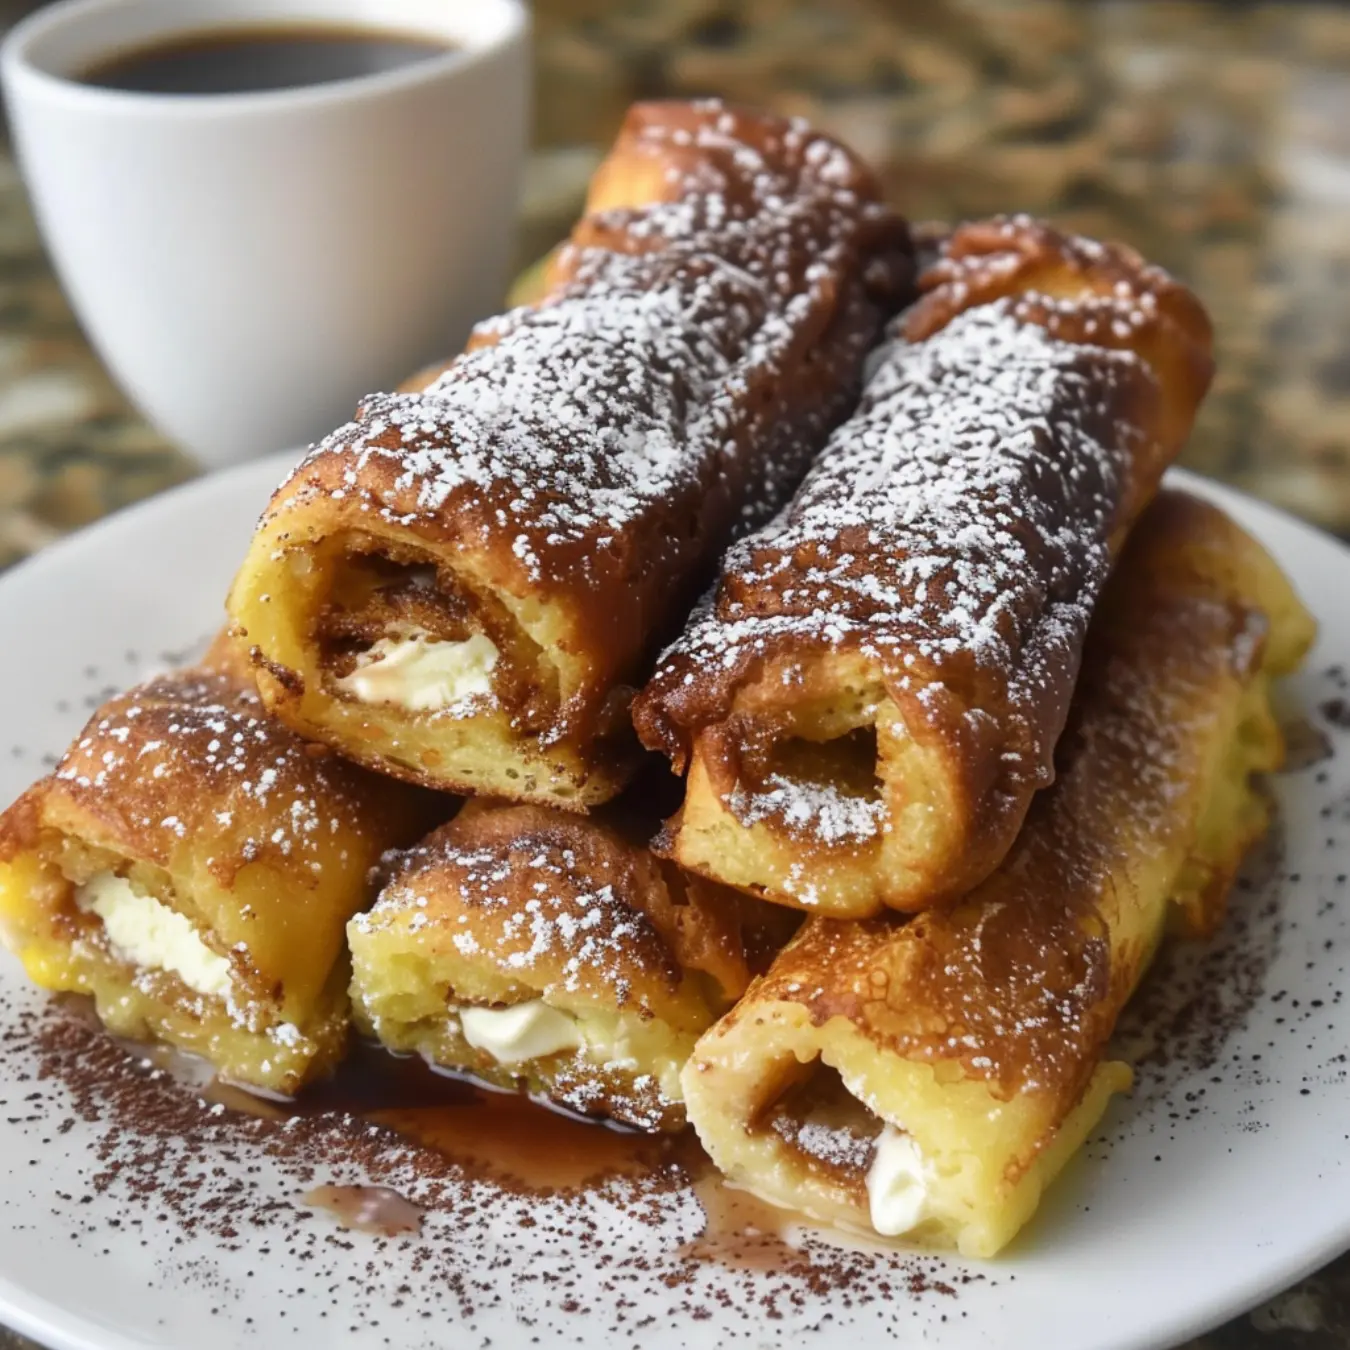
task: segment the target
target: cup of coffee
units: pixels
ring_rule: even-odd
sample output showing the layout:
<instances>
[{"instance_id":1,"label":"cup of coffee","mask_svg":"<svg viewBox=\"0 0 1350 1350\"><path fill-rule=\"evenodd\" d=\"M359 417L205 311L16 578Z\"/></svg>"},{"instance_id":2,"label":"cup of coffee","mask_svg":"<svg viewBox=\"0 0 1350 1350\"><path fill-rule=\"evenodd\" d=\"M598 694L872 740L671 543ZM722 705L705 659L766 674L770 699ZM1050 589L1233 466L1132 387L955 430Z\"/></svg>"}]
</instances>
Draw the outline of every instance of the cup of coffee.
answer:
<instances>
[{"instance_id":1,"label":"cup of coffee","mask_svg":"<svg viewBox=\"0 0 1350 1350\"><path fill-rule=\"evenodd\" d=\"M419 366L457 350L473 321L498 306L507 279L529 103L528 17L520 0L211 0L64 0L21 21L0 48L0 76L20 165L54 264L86 332L115 377L148 418L207 465L225 464L312 440L351 415L363 394L390 387Z\"/></svg>"}]
</instances>

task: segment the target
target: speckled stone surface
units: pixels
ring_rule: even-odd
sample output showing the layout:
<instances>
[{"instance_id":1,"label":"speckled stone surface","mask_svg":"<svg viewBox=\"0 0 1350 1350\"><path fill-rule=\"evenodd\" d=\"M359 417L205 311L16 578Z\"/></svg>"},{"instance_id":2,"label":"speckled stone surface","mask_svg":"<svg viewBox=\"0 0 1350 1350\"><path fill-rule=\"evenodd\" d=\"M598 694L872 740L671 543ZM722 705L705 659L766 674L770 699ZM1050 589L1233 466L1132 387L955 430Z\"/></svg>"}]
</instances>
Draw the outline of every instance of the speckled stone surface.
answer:
<instances>
[{"instance_id":1,"label":"speckled stone surface","mask_svg":"<svg viewBox=\"0 0 1350 1350\"><path fill-rule=\"evenodd\" d=\"M1111 0L940 0L904 5L889 0L537 0L537 143L527 172L519 254L522 263L547 249L570 225L590 173L629 101L639 96L717 94L808 116L846 138L879 166L893 198L919 220L1025 208L1092 233L1126 239L1197 287L1216 319L1219 375L1185 462L1350 536L1350 7L1293 3L1228 5ZM12 163L0 154L0 566L24 556L65 532L194 473L193 465L130 411L83 340L46 263ZM1314 1278L1195 1343L1188 1350L1350 1350L1350 1259L1343 1258ZM20 0L0 0L0 25L31 7ZM28 1344L0 1330L0 1350Z\"/></svg>"}]
</instances>

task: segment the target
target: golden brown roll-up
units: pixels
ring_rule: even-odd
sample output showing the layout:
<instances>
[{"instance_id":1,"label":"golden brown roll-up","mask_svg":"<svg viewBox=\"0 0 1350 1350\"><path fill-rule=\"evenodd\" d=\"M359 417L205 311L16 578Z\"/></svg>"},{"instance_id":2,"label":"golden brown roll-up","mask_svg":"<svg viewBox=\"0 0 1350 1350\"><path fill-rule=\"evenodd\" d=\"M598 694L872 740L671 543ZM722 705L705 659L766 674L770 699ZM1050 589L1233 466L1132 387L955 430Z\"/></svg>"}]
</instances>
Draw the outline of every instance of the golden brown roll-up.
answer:
<instances>
[{"instance_id":1,"label":"golden brown roll-up","mask_svg":"<svg viewBox=\"0 0 1350 1350\"><path fill-rule=\"evenodd\" d=\"M416 788L376 777L301 739L266 713L258 696L229 675L233 657L219 643L211 658L215 666L160 676L114 698L98 710L51 774L28 790L0 819L0 935L19 956L32 980L46 988L92 994L100 1018L116 1035L163 1042L202 1055L229 1081L289 1095L337 1062L345 1046L348 1022L346 921L372 898L366 875L385 849L409 842L450 809Z\"/></svg>"},{"instance_id":2,"label":"golden brown roll-up","mask_svg":"<svg viewBox=\"0 0 1350 1350\"><path fill-rule=\"evenodd\" d=\"M357 1025L396 1052L416 1052L440 1067L467 1072L502 1087L525 1089L581 1114L604 1116L650 1132L677 1130L686 1124L679 1073L698 1035L735 1001L795 928L794 916L693 876L653 856L642 842L646 834L620 811L585 818L548 807L475 802L403 857L372 910L351 920L349 938L354 963L353 1000Z\"/></svg>"},{"instance_id":3,"label":"golden brown roll-up","mask_svg":"<svg viewBox=\"0 0 1350 1350\"><path fill-rule=\"evenodd\" d=\"M990 873L1010 847L1034 793L1048 784L1094 604L1127 533L1185 439L1210 375L1210 324L1193 294L1126 248L1073 237L1021 217L960 227L919 281L924 295L898 322L893 341L876 352L860 407L835 433L789 506L774 521L731 548L712 597L661 661L633 711L643 741L689 772L686 798L665 845L682 865L776 902L838 917L919 909L953 900Z\"/></svg>"}]
</instances>

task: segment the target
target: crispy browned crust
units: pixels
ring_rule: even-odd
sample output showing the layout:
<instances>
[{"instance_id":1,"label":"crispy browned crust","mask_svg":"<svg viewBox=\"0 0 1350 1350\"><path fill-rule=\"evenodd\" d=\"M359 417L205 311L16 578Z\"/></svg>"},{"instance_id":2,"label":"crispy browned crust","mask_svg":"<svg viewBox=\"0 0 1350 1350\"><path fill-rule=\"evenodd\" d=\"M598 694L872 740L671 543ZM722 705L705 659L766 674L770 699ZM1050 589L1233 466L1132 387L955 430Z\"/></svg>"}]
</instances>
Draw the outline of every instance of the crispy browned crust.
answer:
<instances>
[{"instance_id":1,"label":"crispy browned crust","mask_svg":"<svg viewBox=\"0 0 1350 1350\"><path fill-rule=\"evenodd\" d=\"M450 821L405 855L390 883L431 896L458 913L457 928L472 935L486 958L512 970L528 952L532 978L546 985L567 983L639 1013L681 1019L681 1008L670 1000L679 996L687 971L709 975L726 1007L742 995L752 978L741 925L758 932L756 912L745 913L739 895L654 856L635 838L631 820L620 820L605 812L587 818L532 804L510 805L473 799ZM550 949L531 951L538 935L519 917L540 901L540 878L546 879L548 907L576 922L572 941L561 926Z\"/></svg>"},{"instance_id":2,"label":"crispy browned crust","mask_svg":"<svg viewBox=\"0 0 1350 1350\"><path fill-rule=\"evenodd\" d=\"M257 695L241 688L231 676L198 669L159 676L109 700L93 716L50 775L30 789L41 808L0 817L0 859L7 860L33 842L28 824L55 816L86 821L85 837L124 854L168 869L186 839L210 842L209 871L226 887L245 865L264 858L308 889L302 833L277 817L276 802L302 802L315 820L391 840L417 831L417 826L450 809L450 801L387 784L333 755L326 746L306 742L266 714ZM214 660L226 649L213 647Z\"/></svg>"},{"instance_id":3,"label":"crispy browned crust","mask_svg":"<svg viewBox=\"0 0 1350 1350\"><path fill-rule=\"evenodd\" d=\"M704 822L740 788L757 791L779 741L797 734L802 708L823 708L863 689L881 691L881 712L925 761L923 786L887 778L884 745L876 761L887 840L860 845L773 823L804 877L836 868L863 878L846 904L819 903L822 911L860 916L886 906L913 911L952 900L989 873L1011 845L1034 792L1052 781L1054 750L1072 695L1088 618L1111 561L1183 440L1210 374L1209 323L1192 294L1126 248L1078 239L1024 217L959 227L920 281L925 296L896 323L900 341L881 355L858 413L838 429L797 496L775 523L731 549L710 606L696 616L633 705L641 740L683 768L693 762L689 805L670 829L670 846L679 860L782 903L815 906L773 877L728 876L684 839L696 793ZM1009 384L1006 408L978 394L1003 372L968 375L996 341L1049 386L1021 425L1020 390ZM901 811L915 800L929 802L935 837L900 862ZM1048 471L1025 452L1002 449L1035 436ZM921 466L948 453L964 478ZM987 423L956 422L962 396ZM949 511L951 530L928 523Z\"/></svg>"},{"instance_id":4,"label":"crispy browned crust","mask_svg":"<svg viewBox=\"0 0 1350 1350\"><path fill-rule=\"evenodd\" d=\"M258 598L285 586L286 556L343 533L372 531L454 571L471 607L496 597L512 609L557 611L530 687L534 703L512 723L520 738L569 749L583 778L595 774L602 796L614 796L633 758L626 699L683 618L729 539L780 504L856 395L864 356L886 318L912 293L912 264L905 224L880 204L874 178L850 152L796 122L707 103L636 104L593 186L587 214L550 264L546 296L479 329L466 356L408 381L414 392L369 399L355 421L321 444L275 494L230 607L255 655L268 705L309 736L337 741L310 699L315 673L278 660ZM612 440L657 408L680 464L667 490L645 498ZM571 803L525 788L466 779L453 764L382 764L373 738L352 738L338 748L367 763L444 787ZM648 296L678 297L687 333L659 324L665 336L647 352L640 322L625 329L603 320L608 295L631 308ZM507 382L542 379L543 394L513 420L494 420ZM491 466L486 473L442 472L464 455ZM582 805L596 801L584 782L568 791ZM656 351L668 341L678 360Z\"/></svg>"},{"instance_id":5,"label":"crispy browned crust","mask_svg":"<svg viewBox=\"0 0 1350 1350\"><path fill-rule=\"evenodd\" d=\"M1015 312L1067 341L1133 351L1147 363L1159 380L1162 408L1155 434L1164 454L1175 455L1190 433L1195 411L1209 387L1213 372L1211 320L1197 296L1160 267L1148 264L1134 249L1116 242L1101 243L1061 232L1047 223L1023 216L964 224L942 240L921 279L922 298L906 312L899 327L908 341L921 341L944 328L960 312L1013 295L1020 297Z\"/></svg>"},{"instance_id":6,"label":"crispy browned crust","mask_svg":"<svg viewBox=\"0 0 1350 1350\"><path fill-rule=\"evenodd\" d=\"M833 252L829 284L801 335L793 369L760 372L760 382L737 395L742 414L728 429L729 451L676 498L617 532L600 524L578 537L561 541L552 522L536 522L513 482L464 483L428 512L422 504L426 485L397 455L364 457L356 485L347 482L353 459L342 439L326 443L276 492L267 515L280 516L290 502L340 491L345 507L331 514L359 523L368 510L406 521L410 538L441 550L458 546L488 553L494 579L516 593L587 590L577 643L595 652L597 664L633 672L636 656L668 627L654 616L687 606L702 571L747 510L763 515L765 476L787 483L805 469L811 452L855 397L862 356L887 315L905 297L910 268L904 222L875 206L877 189L869 170L835 143L770 115L676 102L634 105L591 193L600 204L579 221L553 269L543 307L561 305L606 282L604 255L651 257L653 283L668 269L689 265L641 228L644 204L685 200L696 213L716 198L732 219L746 219L756 212L755 195L765 188L757 169L748 174L736 162L747 150L769 170L783 191L804 201L805 209L776 242L785 297L808 292L807 272ZM814 163L824 147L850 177L824 192L812 184ZM477 336L476 347L496 345L533 311L518 311ZM399 449L399 432L392 428L361 443ZM607 681L584 699L593 712L608 686ZM543 576L532 575L527 555L541 559ZM727 303L746 300L718 282ZM724 244L730 262L741 245L729 239ZM851 218L839 208L845 196L854 200ZM718 248L715 231L702 248Z\"/></svg>"}]
</instances>

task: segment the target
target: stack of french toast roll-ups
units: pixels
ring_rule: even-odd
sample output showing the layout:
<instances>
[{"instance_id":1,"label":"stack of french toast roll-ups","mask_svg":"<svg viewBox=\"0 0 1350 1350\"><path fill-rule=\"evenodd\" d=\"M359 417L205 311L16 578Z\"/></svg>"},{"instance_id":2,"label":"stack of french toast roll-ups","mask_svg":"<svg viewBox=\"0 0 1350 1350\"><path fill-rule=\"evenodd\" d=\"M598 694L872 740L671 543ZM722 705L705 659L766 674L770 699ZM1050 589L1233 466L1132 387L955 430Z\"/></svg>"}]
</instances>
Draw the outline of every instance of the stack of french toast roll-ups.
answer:
<instances>
[{"instance_id":1,"label":"stack of french toast roll-ups","mask_svg":"<svg viewBox=\"0 0 1350 1350\"><path fill-rule=\"evenodd\" d=\"M290 1095L333 1068L353 1036L640 1131L693 1130L735 1184L820 1222L989 1256L1009 1241L1131 1073L1106 1053L1115 1023L1168 926L1202 937L1219 923L1233 870L1267 820L1253 777L1281 761L1270 683L1300 663L1314 627L1273 559L1215 506L1158 484L1183 445L1211 374L1209 322L1193 294L1132 252L1019 216L958 225L919 264L908 230L857 156L802 123L701 102L637 105L593 181L586 211L527 304L480 326L460 357L362 405L355 418L312 449L270 501L228 600L230 624L203 663L113 698L0 827L0 922L37 983L90 994L111 1031L196 1051L233 1083Z\"/></svg>"}]
</instances>

